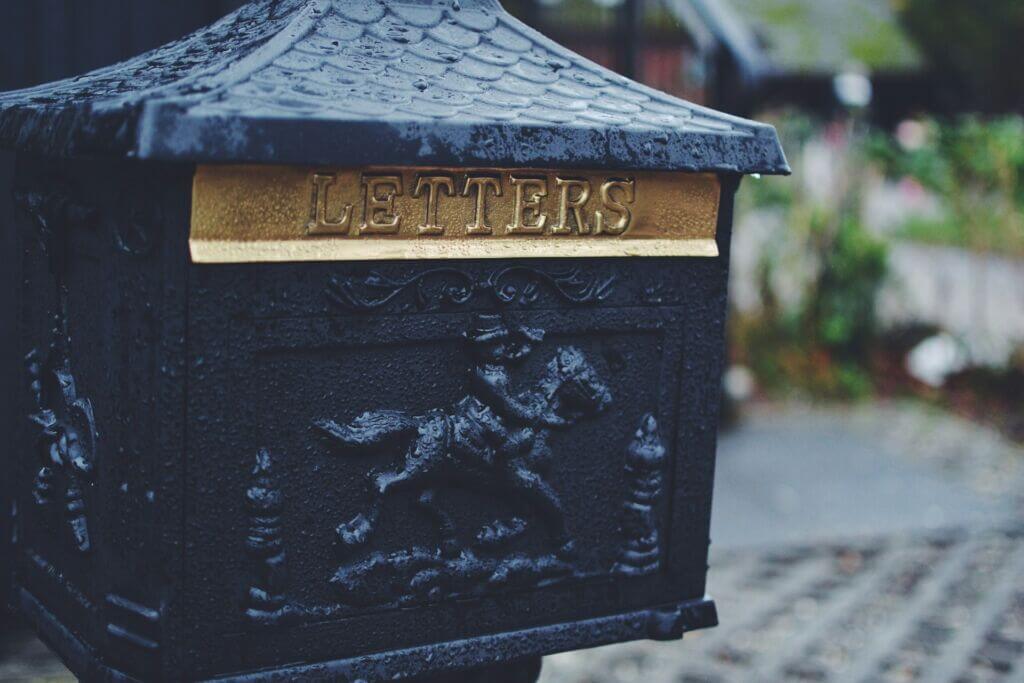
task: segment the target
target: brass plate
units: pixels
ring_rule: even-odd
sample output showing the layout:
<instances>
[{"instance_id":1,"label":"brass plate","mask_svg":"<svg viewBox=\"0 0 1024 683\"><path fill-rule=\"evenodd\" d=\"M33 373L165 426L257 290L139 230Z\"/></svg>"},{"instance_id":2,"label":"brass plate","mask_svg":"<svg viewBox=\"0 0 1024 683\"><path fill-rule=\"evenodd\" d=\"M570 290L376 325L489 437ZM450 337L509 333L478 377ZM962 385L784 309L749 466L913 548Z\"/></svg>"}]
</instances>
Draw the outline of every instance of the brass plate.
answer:
<instances>
[{"instance_id":1,"label":"brass plate","mask_svg":"<svg viewBox=\"0 0 1024 683\"><path fill-rule=\"evenodd\" d=\"M715 238L720 189L716 175L675 172L625 172L433 168L334 169L246 165L198 167L194 178L190 246L193 262L204 263L464 258L666 256L718 256Z\"/></svg>"}]
</instances>

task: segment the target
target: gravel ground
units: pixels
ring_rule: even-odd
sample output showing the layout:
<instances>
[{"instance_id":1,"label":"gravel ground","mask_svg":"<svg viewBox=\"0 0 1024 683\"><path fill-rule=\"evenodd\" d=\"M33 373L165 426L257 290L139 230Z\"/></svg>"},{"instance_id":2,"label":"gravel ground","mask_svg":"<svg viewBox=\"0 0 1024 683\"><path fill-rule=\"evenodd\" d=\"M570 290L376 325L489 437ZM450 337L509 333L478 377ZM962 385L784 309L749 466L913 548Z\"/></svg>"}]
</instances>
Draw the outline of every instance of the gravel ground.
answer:
<instances>
[{"instance_id":1,"label":"gravel ground","mask_svg":"<svg viewBox=\"0 0 1024 683\"><path fill-rule=\"evenodd\" d=\"M681 643L636 642L546 657L541 683L710 683L796 681L862 683L1024 681L1024 450L989 429L914 402L885 402L846 407L818 407L791 404L753 406L738 429L721 439L713 518L713 546L708 589L718 605L721 627L687 635Z\"/></svg>"},{"instance_id":2,"label":"gravel ground","mask_svg":"<svg viewBox=\"0 0 1024 683\"><path fill-rule=\"evenodd\" d=\"M825 408L791 404L751 406L740 426L721 440L712 535L714 542L708 588L718 604L721 626L671 643L636 642L546 657L541 683L726 683L741 681L945 682L1024 681L1024 451L990 430L913 402ZM70 675L39 641L23 630L0 637L0 681L70 680Z\"/></svg>"},{"instance_id":3,"label":"gravel ground","mask_svg":"<svg viewBox=\"0 0 1024 683\"><path fill-rule=\"evenodd\" d=\"M722 683L736 681L847 681L855 683L927 681L964 683L1024 680L1024 528L969 533L951 531L841 544L791 548L774 552L739 552L719 559L713 567L709 589L718 603L722 627L686 635L682 643L637 642L558 655L545 659L542 683Z\"/></svg>"}]
</instances>

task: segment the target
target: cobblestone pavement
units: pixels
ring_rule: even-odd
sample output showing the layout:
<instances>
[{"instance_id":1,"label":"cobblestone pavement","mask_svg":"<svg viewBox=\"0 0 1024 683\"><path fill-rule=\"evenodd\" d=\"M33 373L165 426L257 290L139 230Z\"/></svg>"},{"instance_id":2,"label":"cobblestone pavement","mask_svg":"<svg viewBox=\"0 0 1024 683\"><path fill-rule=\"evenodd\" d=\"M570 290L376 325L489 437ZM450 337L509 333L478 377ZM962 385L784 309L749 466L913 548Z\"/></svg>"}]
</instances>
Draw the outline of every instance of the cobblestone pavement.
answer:
<instances>
[{"instance_id":1,"label":"cobblestone pavement","mask_svg":"<svg viewBox=\"0 0 1024 683\"><path fill-rule=\"evenodd\" d=\"M754 407L741 427L720 442L708 590L717 602L721 627L687 635L681 643L636 642L546 657L541 683L713 683L794 681L867 683L1024 681L1024 451L989 429L910 401L832 408L791 405Z\"/></svg>"},{"instance_id":2,"label":"cobblestone pavement","mask_svg":"<svg viewBox=\"0 0 1024 683\"><path fill-rule=\"evenodd\" d=\"M14 631L6 632L0 631L0 681L8 682L17 681L49 681L62 683L75 680L57 657L50 652L48 648L28 631L14 627Z\"/></svg>"},{"instance_id":3,"label":"cobblestone pavement","mask_svg":"<svg viewBox=\"0 0 1024 683\"><path fill-rule=\"evenodd\" d=\"M979 683L991 681L1024 682L1024 451L985 428L914 403L875 403L851 408L826 408L797 405L755 406L739 429L723 438L720 449L713 528L714 545L708 587L719 608L721 627L687 635L682 642L636 642L546 657L541 683L711 683L799 681ZM59 662L26 632L0 639L0 680L71 680Z\"/></svg>"},{"instance_id":4,"label":"cobblestone pavement","mask_svg":"<svg viewBox=\"0 0 1024 683\"><path fill-rule=\"evenodd\" d=\"M723 683L737 681L831 681L903 683L913 681L964 683L1024 680L1024 528L968 533L950 531L914 537L900 536L856 543L793 548L770 552L735 552L714 562L709 589L718 604L722 627L686 635L682 643L636 642L547 657L541 683Z\"/></svg>"}]
</instances>

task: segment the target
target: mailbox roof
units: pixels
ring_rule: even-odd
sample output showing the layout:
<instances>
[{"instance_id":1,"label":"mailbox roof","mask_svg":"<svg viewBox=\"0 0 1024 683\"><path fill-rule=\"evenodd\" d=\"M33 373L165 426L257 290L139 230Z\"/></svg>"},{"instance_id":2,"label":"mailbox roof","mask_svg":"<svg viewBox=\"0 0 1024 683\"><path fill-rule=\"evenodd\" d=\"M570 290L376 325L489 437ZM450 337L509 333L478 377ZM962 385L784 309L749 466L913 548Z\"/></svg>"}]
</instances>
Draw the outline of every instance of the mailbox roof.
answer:
<instances>
[{"instance_id":1,"label":"mailbox roof","mask_svg":"<svg viewBox=\"0 0 1024 683\"><path fill-rule=\"evenodd\" d=\"M0 146L60 156L98 155L201 162L241 162L342 165L425 164L667 169L785 174L789 170L773 128L685 102L621 77L560 46L508 15L495 0L264 0L248 4L214 24L180 40L124 62L69 79L0 95Z\"/></svg>"}]
</instances>

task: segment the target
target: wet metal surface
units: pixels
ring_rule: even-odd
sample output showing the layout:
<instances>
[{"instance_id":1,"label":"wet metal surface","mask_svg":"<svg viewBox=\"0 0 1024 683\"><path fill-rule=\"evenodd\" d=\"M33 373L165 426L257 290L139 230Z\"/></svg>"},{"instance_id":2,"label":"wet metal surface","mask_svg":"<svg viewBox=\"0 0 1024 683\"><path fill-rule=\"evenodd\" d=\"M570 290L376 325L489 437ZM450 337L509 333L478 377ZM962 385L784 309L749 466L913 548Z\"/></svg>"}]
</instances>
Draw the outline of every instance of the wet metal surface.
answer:
<instances>
[{"instance_id":1,"label":"wet metal surface","mask_svg":"<svg viewBox=\"0 0 1024 683\"><path fill-rule=\"evenodd\" d=\"M1024 458L1021 451L984 428L906 403L835 410L762 408L721 441L709 590L719 604L721 627L688 635L682 643L639 642L547 657L542 680L546 683L719 683L746 681L919 681L942 682L1019 681L1024 675L1024 545L1019 504ZM8 636L0 648L0 681L60 676L63 668L29 635ZM785 507L769 492L783 489L796 468L819 472L821 459L828 463L829 485L802 487L796 499L803 513L822 519L801 529L808 537L791 541ZM892 516L873 511L874 532L862 535L853 502L870 498ZM760 454L774 462L759 479L744 474ZM754 526L757 516L777 516L778 523ZM868 463L880 467L873 477L860 476ZM911 493L893 484L917 480ZM937 505L943 517L927 511Z\"/></svg>"},{"instance_id":2,"label":"wet metal surface","mask_svg":"<svg viewBox=\"0 0 1024 683\"><path fill-rule=\"evenodd\" d=\"M368 0L264 0L251 3L213 25L144 55L76 78L0 96L0 144L56 155L88 152L142 158L354 165L383 164L526 165L556 161L564 167L698 170L749 173L785 173L789 170L773 128L696 106L628 80L563 48L505 13L494 0L458 0L433 4Z\"/></svg>"}]
</instances>

